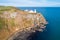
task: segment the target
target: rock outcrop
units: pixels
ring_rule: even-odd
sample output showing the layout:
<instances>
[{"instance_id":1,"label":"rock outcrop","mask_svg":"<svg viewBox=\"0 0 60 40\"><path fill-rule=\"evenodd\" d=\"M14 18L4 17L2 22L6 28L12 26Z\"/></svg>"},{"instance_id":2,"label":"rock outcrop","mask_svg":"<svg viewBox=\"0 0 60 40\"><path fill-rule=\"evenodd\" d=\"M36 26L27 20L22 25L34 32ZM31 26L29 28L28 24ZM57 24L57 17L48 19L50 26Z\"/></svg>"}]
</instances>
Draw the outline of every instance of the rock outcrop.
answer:
<instances>
[{"instance_id":1,"label":"rock outcrop","mask_svg":"<svg viewBox=\"0 0 60 40\"><path fill-rule=\"evenodd\" d=\"M47 26L45 26L47 23L45 19L42 15L41 13L31 13L20 10L14 7L7 7L1 6L0 9L0 40L13 40L19 35L20 35L19 39L15 39L18 40L28 40L26 39L30 34L31 33L37 31L43 31L43 29Z\"/></svg>"}]
</instances>

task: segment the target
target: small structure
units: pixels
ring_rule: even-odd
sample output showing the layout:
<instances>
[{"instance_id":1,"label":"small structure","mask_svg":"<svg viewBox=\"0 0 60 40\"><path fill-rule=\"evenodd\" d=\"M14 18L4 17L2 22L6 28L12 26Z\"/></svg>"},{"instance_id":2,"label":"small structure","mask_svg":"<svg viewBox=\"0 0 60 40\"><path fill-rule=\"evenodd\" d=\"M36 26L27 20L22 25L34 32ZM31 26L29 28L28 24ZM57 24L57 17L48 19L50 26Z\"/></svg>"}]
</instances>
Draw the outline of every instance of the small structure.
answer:
<instances>
[{"instance_id":1,"label":"small structure","mask_svg":"<svg viewBox=\"0 0 60 40\"><path fill-rule=\"evenodd\" d=\"M28 9L24 10L25 11L29 13L36 13L36 9L32 10L26 10Z\"/></svg>"}]
</instances>

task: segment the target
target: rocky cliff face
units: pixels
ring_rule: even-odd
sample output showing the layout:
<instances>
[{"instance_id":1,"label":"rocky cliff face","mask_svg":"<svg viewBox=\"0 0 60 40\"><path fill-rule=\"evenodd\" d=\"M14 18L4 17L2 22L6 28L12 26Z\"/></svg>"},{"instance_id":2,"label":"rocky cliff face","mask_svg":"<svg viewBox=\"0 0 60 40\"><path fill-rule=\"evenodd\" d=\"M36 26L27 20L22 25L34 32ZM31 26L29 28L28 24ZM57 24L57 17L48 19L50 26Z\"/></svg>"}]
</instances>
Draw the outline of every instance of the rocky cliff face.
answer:
<instances>
[{"instance_id":1,"label":"rocky cliff face","mask_svg":"<svg viewBox=\"0 0 60 40\"><path fill-rule=\"evenodd\" d=\"M14 7L4 7L2 6L0 7L0 40L28 40L26 39L30 35L30 33L35 32L35 31L43 31L43 30L46 26L45 26L47 23L44 17L44 18L41 13L29 13L29 12L25 12L25 11L20 10ZM18 39L17 38L18 37ZM4 35L3 34L4 34ZM20 35L20 36L19 35ZM19 36L19 37L18 36Z\"/></svg>"}]
</instances>

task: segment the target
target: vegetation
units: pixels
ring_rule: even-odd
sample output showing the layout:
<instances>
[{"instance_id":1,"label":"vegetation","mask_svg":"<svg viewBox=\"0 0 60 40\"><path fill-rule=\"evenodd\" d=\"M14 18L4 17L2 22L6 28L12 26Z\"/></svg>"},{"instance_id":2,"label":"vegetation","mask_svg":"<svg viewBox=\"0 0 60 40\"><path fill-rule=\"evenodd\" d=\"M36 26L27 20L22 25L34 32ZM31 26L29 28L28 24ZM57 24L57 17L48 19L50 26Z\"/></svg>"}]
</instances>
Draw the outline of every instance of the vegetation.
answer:
<instances>
[{"instance_id":1,"label":"vegetation","mask_svg":"<svg viewBox=\"0 0 60 40\"><path fill-rule=\"evenodd\" d=\"M11 26L15 26L14 18L12 18L10 22Z\"/></svg>"},{"instance_id":2,"label":"vegetation","mask_svg":"<svg viewBox=\"0 0 60 40\"><path fill-rule=\"evenodd\" d=\"M1 18L0 16L0 29L1 29L5 26L5 22L4 18Z\"/></svg>"},{"instance_id":3,"label":"vegetation","mask_svg":"<svg viewBox=\"0 0 60 40\"><path fill-rule=\"evenodd\" d=\"M14 7L11 7L11 6L0 6L0 40L6 40L4 39L4 36L5 38L8 36L9 33L12 33L10 32L12 28L10 27L10 24L11 26L15 26L14 19L11 19L11 18L8 19L8 18L5 17L9 17L8 15L10 14L7 14L5 15L5 14L3 14L5 11L9 13L12 13L16 11L16 9ZM2 35L5 34L5 35ZM10 29L11 28L11 29ZM6 36L6 37L5 36Z\"/></svg>"},{"instance_id":4,"label":"vegetation","mask_svg":"<svg viewBox=\"0 0 60 40\"><path fill-rule=\"evenodd\" d=\"M1 14L5 11L11 11L9 10L14 9L14 7L8 6L0 6L0 14ZM15 9L14 11L16 11Z\"/></svg>"},{"instance_id":5,"label":"vegetation","mask_svg":"<svg viewBox=\"0 0 60 40\"><path fill-rule=\"evenodd\" d=\"M8 11L12 9L14 7L8 6L9 7L1 6L0 7L0 15L2 14L3 14L4 11ZM8 24L5 23L5 18L4 18L0 16L0 30L1 29ZM2 16L3 16L4 15L2 15Z\"/></svg>"}]
</instances>

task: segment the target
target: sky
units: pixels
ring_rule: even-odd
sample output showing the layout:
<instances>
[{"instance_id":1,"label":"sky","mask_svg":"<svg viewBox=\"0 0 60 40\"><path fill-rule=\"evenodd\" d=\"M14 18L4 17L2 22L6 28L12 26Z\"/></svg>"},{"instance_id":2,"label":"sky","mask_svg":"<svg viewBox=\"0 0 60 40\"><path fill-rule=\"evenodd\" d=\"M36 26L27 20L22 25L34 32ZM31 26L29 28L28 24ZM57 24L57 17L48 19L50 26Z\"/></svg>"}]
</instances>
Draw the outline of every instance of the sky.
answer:
<instances>
[{"instance_id":1,"label":"sky","mask_svg":"<svg viewBox=\"0 0 60 40\"><path fill-rule=\"evenodd\" d=\"M0 0L0 5L3 6L10 6L23 7L60 7L60 0Z\"/></svg>"}]
</instances>

